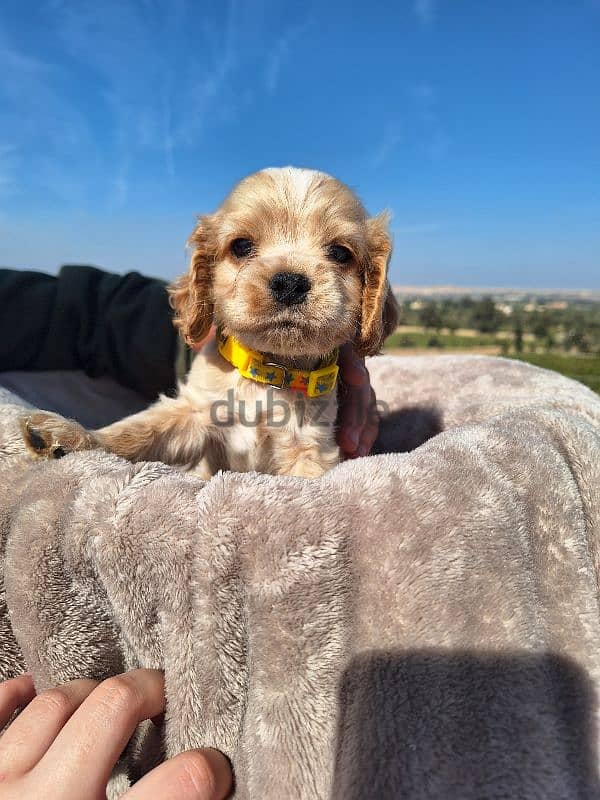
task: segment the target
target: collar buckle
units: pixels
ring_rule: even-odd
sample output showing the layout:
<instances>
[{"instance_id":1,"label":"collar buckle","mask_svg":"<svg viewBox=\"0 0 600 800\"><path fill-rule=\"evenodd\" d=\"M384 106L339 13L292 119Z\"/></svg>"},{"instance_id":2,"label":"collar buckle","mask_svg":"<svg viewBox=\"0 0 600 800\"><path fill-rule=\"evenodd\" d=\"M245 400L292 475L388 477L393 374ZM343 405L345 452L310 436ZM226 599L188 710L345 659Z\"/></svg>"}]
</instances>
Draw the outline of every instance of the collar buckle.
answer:
<instances>
[{"instance_id":1,"label":"collar buckle","mask_svg":"<svg viewBox=\"0 0 600 800\"><path fill-rule=\"evenodd\" d=\"M275 362L265 362L264 365L266 367L274 367L281 370L281 379L280 383L267 382L267 385L277 389L281 390L285 388L286 376L287 371L284 366Z\"/></svg>"}]
</instances>

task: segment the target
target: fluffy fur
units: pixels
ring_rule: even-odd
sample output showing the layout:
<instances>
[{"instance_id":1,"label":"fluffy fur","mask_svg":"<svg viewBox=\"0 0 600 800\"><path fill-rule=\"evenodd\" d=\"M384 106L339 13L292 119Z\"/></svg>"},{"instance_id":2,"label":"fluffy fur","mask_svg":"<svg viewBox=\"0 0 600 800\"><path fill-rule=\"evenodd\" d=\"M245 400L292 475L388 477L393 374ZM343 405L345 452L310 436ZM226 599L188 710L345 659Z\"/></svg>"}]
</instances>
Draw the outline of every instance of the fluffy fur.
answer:
<instances>
[{"instance_id":1,"label":"fluffy fur","mask_svg":"<svg viewBox=\"0 0 600 800\"><path fill-rule=\"evenodd\" d=\"M242 180L213 215L201 216L189 242L193 249L189 271L170 288L176 326L190 345L201 341L214 323L249 347L267 354L280 365L313 370L330 351L350 340L361 355L375 355L397 322L397 307L386 276L391 247L386 215L370 218L350 188L324 173L299 168L266 169ZM38 455L58 457L71 450L101 447L133 461L158 460L212 474L219 468L317 477L340 460L334 434L336 395L301 401L293 392L259 385L244 378L220 356L213 342L196 357L191 370L176 399L164 397L145 411L92 433L53 415L38 413L23 420L23 431L30 446ZM291 305L278 303L270 288L271 278L281 272L299 273L311 283L305 301ZM232 245L237 239L249 240L252 250L240 258ZM345 248L345 260L334 259L331 248Z\"/></svg>"}]
</instances>

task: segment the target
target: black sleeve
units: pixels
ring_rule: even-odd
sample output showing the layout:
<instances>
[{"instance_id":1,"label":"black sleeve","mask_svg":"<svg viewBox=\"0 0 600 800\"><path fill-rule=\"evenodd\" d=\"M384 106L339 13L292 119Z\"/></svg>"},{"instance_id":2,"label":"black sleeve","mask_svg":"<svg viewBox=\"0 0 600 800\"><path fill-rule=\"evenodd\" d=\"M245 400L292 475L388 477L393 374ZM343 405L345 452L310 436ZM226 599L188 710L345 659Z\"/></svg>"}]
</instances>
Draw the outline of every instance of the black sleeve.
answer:
<instances>
[{"instance_id":1,"label":"black sleeve","mask_svg":"<svg viewBox=\"0 0 600 800\"><path fill-rule=\"evenodd\" d=\"M0 370L58 370L82 369L91 377L110 375L122 384L136 390L149 400L174 388L177 339L164 282L132 272L122 276L83 266L64 266L57 277L33 271L0 270Z\"/></svg>"}]
</instances>

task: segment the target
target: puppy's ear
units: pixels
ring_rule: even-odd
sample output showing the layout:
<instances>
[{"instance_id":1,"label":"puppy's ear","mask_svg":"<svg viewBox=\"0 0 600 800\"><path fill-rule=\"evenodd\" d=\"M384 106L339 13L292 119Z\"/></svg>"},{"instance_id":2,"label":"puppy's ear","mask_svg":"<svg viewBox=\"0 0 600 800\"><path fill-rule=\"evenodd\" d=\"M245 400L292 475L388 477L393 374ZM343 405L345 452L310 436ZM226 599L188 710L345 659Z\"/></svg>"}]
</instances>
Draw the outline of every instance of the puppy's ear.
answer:
<instances>
[{"instance_id":1,"label":"puppy's ear","mask_svg":"<svg viewBox=\"0 0 600 800\"><path fill-rule=\"evenodd\" d=\"M387 278L387 269L392 249L392 244L388 229L389 218L386 212L367 221L368 234L368 249L366 261L363 267L363 292L360 331L355 348L360 355L375 355L380 351L386 337L394 331L398 323L398 306Z\"/></svg>"},{"instance_id":2,"label":"puppy's ear","mask_svg":"<svg viewBox=\"0 0 600 800\"><path fill-rule=\"evenodd\" d=\"M179 278L169 287L170 303L175 312L174 323L187 343L191 345L202 340L209 331L213 318L212 286L215 251L211 229L211 217L201 216L187 244L193 248L188 272Z\"/></svg>"}]
</instances>

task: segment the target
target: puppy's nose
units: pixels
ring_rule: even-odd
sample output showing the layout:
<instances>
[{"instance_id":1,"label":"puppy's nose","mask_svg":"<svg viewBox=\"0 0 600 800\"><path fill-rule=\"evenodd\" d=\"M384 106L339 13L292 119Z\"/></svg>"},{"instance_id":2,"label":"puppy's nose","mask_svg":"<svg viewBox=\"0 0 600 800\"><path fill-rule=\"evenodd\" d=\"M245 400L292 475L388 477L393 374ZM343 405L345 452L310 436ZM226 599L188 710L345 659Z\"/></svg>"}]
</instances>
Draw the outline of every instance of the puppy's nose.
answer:
<instances>
[{"instance_id":1,"label":"puppy's nose","mask_svg":"<svg viewBox=\"0 0 600 800\"><path fill-rule=\"evenodd\" d=\"M307 294L311 287L309 279L303 274L291 272L278 272L272 276L269 282L269 288L274 299L280 304L288 307L293 305L302 303L306 298Z\"/></svg>"}]
</instances>

